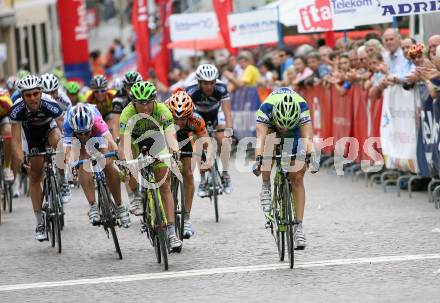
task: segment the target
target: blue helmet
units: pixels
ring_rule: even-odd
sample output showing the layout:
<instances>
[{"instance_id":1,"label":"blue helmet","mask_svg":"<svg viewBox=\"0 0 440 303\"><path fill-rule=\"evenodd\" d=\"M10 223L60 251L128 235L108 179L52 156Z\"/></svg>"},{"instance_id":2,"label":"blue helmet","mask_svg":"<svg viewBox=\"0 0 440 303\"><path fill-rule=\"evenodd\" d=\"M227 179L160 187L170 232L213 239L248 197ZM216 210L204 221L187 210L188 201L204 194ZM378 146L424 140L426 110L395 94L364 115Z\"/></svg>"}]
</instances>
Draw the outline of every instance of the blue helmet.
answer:
<instances>
[{"instance_id":1,"label":"blue helmet","mask_svg":"<svg viewBox=\"0 0 440 303\"><path fill-rule=\"evenodd\" d=\"M94 117L92 108L85 104L80 103L75 106L71 108L71 111L69 117L69 123L73 130L78 133L82 133L86 132L91 131L94 123Z\"/></svg>"}]
</instances>

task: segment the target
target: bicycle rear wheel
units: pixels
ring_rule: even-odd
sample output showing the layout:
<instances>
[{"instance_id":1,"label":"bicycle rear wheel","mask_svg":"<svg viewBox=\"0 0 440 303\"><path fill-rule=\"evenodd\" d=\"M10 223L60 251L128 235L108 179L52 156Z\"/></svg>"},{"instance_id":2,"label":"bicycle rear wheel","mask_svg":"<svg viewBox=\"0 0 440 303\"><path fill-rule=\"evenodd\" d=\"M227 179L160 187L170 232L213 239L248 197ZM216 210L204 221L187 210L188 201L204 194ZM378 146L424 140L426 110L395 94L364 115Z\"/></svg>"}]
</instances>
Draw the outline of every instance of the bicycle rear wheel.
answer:
<instances>
[{"instance_id":1,"label":"bicycle rear wheel","mask_svg":"<svg viewBox=\"0 0 440 303\"><path fill-rule=\"evenodd\" d=\"M292 204L291 193L289 185L287 181L285 181L284 184L284 199L283 204L285 210L286 230L287 250L290 268L292 269L294 265L294 242L293 235L294 237L293 224L293 217Z\"/></svg>"},{"instance_id":2,"label":"bicycle rear wheel","mask_svg":"<svg viewBox=\"0 0 440 303\"><path fill-rule=\"evenodd\" d=\"M155 245L157 259L158 259L158 263L162 263L159 260L162 259L165 270L168 270L168 250L166 242L166 226L164 226L164 221L163 221L157 189L151 190L154 203L155 225L155 237L156 237L155 241L156 247Z\"/></svg>"},{"instance_id":3,"label":"bicycle rear wheel","mask_svg":"<svg viewBox=\"0 0 440 303\"><path fill-rule=\"evenodd\" d=\"M119 242L115 228L115 215L111 205L113 203L110 199L109 194L105 185L98 183L99 197L99 205L101 212L101 223L106 231L110 230L115 247L117 253L120 259L122 259L122 253L120 247Z\"/></svg>"},{"instance_id":4,"label":"bicycle rear wheel","mask_svg":"<svg viewBox=\"0 0 440 303\"><path fill-rule=\"evenodd\" d=\"M182 241L184 237L183 232L184 226L185 204L184 184L178 180L175 176L173 176L172 183L172 187L174 202L175 223L175 227L176 233Z\"/></svg>"},{"instance_id":5,"label":"bicycle rear wheel","mask_svg":"<svg viewBox=\"0 0 440 303\"><path fill-rule=\"evenodd\" d=\"M11 213L13 209L12 202L13 198L12 185L11 183L7 183L6 186L6 192L7 196L8 204L9 213Z\"/></svg>"}]
</instances>

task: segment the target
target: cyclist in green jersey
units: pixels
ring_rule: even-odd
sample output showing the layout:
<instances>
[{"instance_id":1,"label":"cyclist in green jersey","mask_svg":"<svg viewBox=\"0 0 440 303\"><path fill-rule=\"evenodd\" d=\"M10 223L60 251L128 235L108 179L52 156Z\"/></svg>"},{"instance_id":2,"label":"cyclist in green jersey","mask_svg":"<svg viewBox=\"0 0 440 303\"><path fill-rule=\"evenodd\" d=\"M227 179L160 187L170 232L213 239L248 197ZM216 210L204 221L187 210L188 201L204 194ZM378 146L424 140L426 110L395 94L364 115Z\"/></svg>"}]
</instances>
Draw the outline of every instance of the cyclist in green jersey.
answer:
<instances>
[{"instance_id":1,"label":"cyclist in green jersey","mask_svg":"<svg viewBox=\"0 0 440 303\"><path fill-rule=\"evenodd\" d=\"M277 141L274 137L269 137L270 133L279 138L283 138L285 144L293 143L292 147L283 145L283 150L290 154L311 154L313 149L312 141L313 137L313 132L310 114L307 103L301 96L289 88L284 87L272 92L269 96L261 105L257 112L256 123L257 144L256 149L256 154L257 164L262 162L263 154L270 153ZM289 174L289 177L293 192L295 202L296 218L294 241L296 249L304 249L306 245L306 241L302 226L305 202L305 191L303 179L306 170L306 166L295 165L295 160L290 163L292 170ZM269 165L269 169L262 170L262 187L260 195L260 202L262 207L265 212L271 212L271 193L270 180L271 170ZM316 167L316 163L312 163L312 167Z\"/></svg>"},{"instance_id":2,"label":"cyclist in green jersey","mask_svg":"<svg viewBox=\"0 0 440 303\"><path fill-rule=\"evenodd\" d=\"M158 102L156 98L157 94L155 86L151 83L146 81L142 81L134 84L130 90L132 103L125 107L121 114L119 122L119 136L120 140L119 151L119 156L120 160L126 160L135 159L139 154L141 148L145 146L151 157L170 152L177 155L179 150L174 126L173 117L166 104ZM182 243L175 233L174 220L174 204L170 186L170 179L168 166L164 163L157 161L155 164L155 179L159 186L161 196L165 209L168 224L167 228L168 240L173 251L181 249ZM137 214L142 211L140 207L143 197L136 184L135 176L131 175L129 182L131 190L136 194L130 204L131 212Z\"/></svg>"}]
</instances>

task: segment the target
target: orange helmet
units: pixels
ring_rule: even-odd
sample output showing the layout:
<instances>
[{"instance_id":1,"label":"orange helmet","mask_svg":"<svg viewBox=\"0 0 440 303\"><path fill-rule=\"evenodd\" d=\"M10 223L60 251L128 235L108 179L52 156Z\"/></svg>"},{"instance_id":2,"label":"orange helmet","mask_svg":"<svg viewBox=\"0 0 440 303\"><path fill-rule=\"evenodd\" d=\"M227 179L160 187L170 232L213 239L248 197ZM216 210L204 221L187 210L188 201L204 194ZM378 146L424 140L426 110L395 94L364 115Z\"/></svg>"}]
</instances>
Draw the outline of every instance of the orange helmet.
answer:
<instances>
[{"instance_id":1,"label":"orange helmet","mask_svg":"<svg viewBox=\"0 0 440 303\"><path fill-rule=\"evenodd\" d=\"M170 110L175 118L182 118L187 117L192 114L193 110L193 103L191 98L185 91L181 90L180 90L176 92L169 98L168 102L168 106Z\"/></svg>"}]
</instances>

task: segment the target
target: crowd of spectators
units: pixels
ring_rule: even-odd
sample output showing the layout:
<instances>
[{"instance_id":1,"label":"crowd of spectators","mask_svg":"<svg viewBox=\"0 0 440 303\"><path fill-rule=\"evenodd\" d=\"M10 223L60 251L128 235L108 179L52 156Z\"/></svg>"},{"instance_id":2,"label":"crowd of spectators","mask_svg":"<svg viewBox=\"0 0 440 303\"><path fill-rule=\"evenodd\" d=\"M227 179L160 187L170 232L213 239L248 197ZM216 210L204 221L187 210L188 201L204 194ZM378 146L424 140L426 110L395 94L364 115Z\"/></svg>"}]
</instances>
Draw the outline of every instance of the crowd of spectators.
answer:
<instances>
[{"instance_id":1,"label":"crowd of spectators","mask_svg":"<svg viewBox=\"0 0 440 303\"><path fill-rule=\"evenodd\" d=\"M373 33L366 35L365 39L353 41L344 39L338 39L334 48L324 45L316 48L309 45L302 45L294 50L288 46L280 49L274 48L266 48L262 53L260 48L241 51L238 56L204 59L199 62L205 63L209 62L217 65L221 74L221 79L227 83L230 91L244 87L258 87L262 100L273 89L284 86L298 90L317 85L333 86L341 95L345 95L354 83L359 84L367 91L370 96L380 97L385 88L392 85L401 85L406 89L412 89L416 83L424 83L432 96L436 97L440 89L440 35L434 35L429 38L427 46L410 37L403 37L394 29L390 28L384 31L383 36ZM192 70L186 70L175 67L169 75L172 82L171 90L188 82L193 76Z\"/></svg>"}]
</instances>

